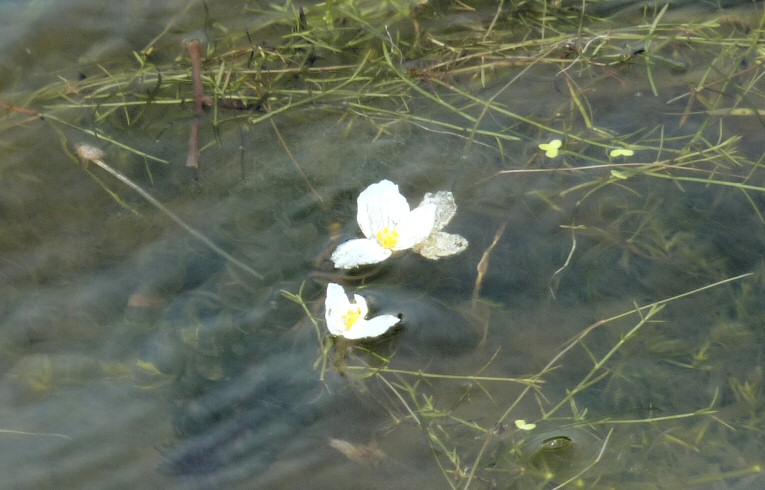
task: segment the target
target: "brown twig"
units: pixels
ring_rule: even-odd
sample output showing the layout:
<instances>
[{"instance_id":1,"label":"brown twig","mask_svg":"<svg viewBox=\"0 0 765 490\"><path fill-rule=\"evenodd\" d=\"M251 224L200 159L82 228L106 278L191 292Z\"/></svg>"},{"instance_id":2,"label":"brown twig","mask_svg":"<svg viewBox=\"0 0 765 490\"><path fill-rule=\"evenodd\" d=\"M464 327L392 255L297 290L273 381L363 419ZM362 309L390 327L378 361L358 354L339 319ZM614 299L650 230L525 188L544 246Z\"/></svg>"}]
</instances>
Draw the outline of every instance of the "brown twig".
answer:
<instances>
[{"instance_id":1,"label":"brown twig","mask_svg":"<svg viewBox=\"0 0 765 490\"><path fill-rule=\"evenodd\" d=\"M192 66L192 78L194 93L194 114L189 141L189 149L186 162L186 166L192 168L198 168L199 164L199 128L204 97L204 90L201 75L201 43L198 39L194 39L187 44L187 48L190 58Z\"/></svg>"},{"instance_id":2,"label":"brown twig","mask_svg":"<svg viewBox=\"0 0 765 490\"><path fill-rule=\"evenodd\" d=\"M483 328L481 340L479 344L482 348L484 347L488 336L489 322L488 314L482 315L478 310L478 306L480 292L484 279L489 267L490 256L496 246L499 242L509 222L509 218L500 225L496 232L493 240L484 252L476 268L477 274L474 286L471 303L471 310L472 316L476 319L483 319Z\"/></svg>"},{"instance_id":3,"label":"brown twig","mask_svg":"<svg viewBox=\"0 0 765 490\"><path fill-rule=\"evenodd\" d=\"M36 111L13 105L9 103L4 101L0 101L0 107L1 107L14 112L24 114L35 116L36 117L41 115Z\"/></svg>"},{"instance_id":4,"label":"brown twig","mask_svg":"<svg viewBox=\"0 0 765 490\"><path fill-rule=\"evenodd\" d=\"M472 296L472 307L474 311L477 305L480 291L485 275L488 270L490 256L493 250L496 246L501 238L509 222L509 219L501 224L496 233L492 242L483 253L482 257L477 266L477 275Z\"/></svg>"}]
</instances>

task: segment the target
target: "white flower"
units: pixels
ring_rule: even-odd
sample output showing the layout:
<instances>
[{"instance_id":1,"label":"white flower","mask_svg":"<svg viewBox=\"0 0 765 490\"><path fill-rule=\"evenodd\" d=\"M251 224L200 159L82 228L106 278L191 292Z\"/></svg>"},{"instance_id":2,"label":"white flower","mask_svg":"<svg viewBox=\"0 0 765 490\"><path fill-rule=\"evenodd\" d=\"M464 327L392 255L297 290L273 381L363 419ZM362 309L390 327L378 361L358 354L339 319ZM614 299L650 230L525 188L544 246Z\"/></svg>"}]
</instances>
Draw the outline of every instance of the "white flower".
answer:
<instances>
[{"instance_id":1,"label":"white flower","mask_svg":"<svg viewBox=\"0 0 765 490\"><path fill-rule=\"evenodd\" d=\"M411 211L406 200L399 192L397 185L387 180L383 180L366 188L358 197L357 221L362 232L366 238L349 240L338 247L331 257L337 268L348 269L363 265L381 262L391 256L393 252L411 248L427 258L436 259L460 252L466 248L468 243L463 237L439 231L449 222L456 212L456 206L451 192L442 191L435 194L427 193L418 207Z\"/></svg>"},{"instance_id":2,"label":"white flower","mask_svg":"<svg viewBox=\"0 0 765 490\"><path fill-rule=\"evenodd\" d=\"M343 287L334 283L328 283L327 294L325 302L325 317L330 334L350 339L356 339L376 337L382 334L394 325L399 322L399 318L392 315L381 315L367 320L368 309L366 301L361 295L354 294L354 302L349 301Z\"/></svg>"}]
</instances>

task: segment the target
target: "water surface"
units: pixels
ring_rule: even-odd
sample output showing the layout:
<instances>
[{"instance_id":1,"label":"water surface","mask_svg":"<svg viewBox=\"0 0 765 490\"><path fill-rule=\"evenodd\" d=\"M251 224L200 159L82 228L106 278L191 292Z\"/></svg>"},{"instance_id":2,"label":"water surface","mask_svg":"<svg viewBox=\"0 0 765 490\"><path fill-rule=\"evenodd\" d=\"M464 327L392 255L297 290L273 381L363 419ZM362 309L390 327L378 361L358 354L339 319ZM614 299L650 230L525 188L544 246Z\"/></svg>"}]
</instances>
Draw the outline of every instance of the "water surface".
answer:
<instances>
[{"instance_id":1,"label":"water surface","mask_svg":"<svg viewBox=\"0 0 765 490\"><path fill-rule=\"evenodd\" d=\"M317 27L325 5L306 5L307 26L293 7L259 2L117 2L17 0L1 3L0 100L11 104L0 123L0 251L0 430L0 466L6 488L384 488L551 488L572 478L587 488L753 488L762 483L762 332L763 176L759 163L763 126L757 113L733 117L724 108L760 108L760 3L742 2L722 8L681 4L664 11L650 2L598 3L592 13L615 16L603 24L583 16L575 4L552 10L547 42L527 55L559 60L529 63L512 58L480 70L469 60L442 70L434 44L444 43L477 51L498 10L492 2L478 2L474 11L435 2L392 3L384 10L363 3L334 20L335 42L356 47L339 52L303 42L299 34ZM448 229L471 241L466 253L434 263L412 253L345 275L326 259L338 242L360 235L355 219L357 193L382 178L395 181L414 206L426 192L453 190L459 209ZM378 340L346 348L327 340L323 322L324 289L330 279L369 297L377 312L402 314L402 328ZM184 168L193 108L185 40L204 40L206 90L232 79L221 98L241 97L250 105L207 107L201 119L199 170ZM215 253L126 186L72 154L82 141L104 149L104 159L257 274L252 274ZM545 373L541 391L520 397L525 385L507 380L537 375L575 337L597 322L625 314L596 328ZM494 27L518 43L526 31L507 28L510 17L533 24L543 13L510 1ZM349 75L362 59L378 69L385 50L409 83L386 70L360 71L363 81L311 100ZM691 171L634 175L610 164L662 161L667 158ZM631 335L650 305L723 281L721 285L672 301ZM559 156L547 158L537 145L559 138L565 141ZM633 157L608 157L614 147L634 147ZM283 293L300 294L318 329L302 308ZM516 418L538 423L529 433L515 428ZM645 35L658 17L661 35ZM607 355L602 372L586 376ZM385 78L401 95L386 93Z\"/></svg>"}]
</instances>

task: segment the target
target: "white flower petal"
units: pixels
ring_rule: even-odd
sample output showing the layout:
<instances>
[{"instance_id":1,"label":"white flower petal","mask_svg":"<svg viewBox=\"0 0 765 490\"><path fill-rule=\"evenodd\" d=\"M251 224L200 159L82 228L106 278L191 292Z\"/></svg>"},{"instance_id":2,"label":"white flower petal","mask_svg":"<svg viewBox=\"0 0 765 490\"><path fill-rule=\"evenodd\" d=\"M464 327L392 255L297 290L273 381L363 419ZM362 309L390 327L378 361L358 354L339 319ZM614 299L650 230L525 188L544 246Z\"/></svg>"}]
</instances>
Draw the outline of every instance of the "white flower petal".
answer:
<instances>
[{"instance_id":1,"label":"white flower petal","mask_svg":"<svg viewBox=\"0 0 765 490\"><path fill-rule=\"evenodd\" d=\"M328 316L327 319L327 328L330 334L334 336L342 336L345 332L344 324L341 318L336 318L331 320Z\"/></svg>"},{"instance_id":2,"label":"white flower petal","mask_svg":"<svg viewBox=\"0 0 765 490\"><path fill-rule=\"evenodd\" d=\"M378 232L386 228L393 229L400 220L409 213L410 208L405 198L400 193L397 185L388 180L384 180L369 186L357 197L357 219L360 229L367 238L375 239Z\"/></svg>"},{"instance_id":3,"label":"white flower petal","mask_svg":"<svg viewBox=\"0 0 765 490\"><path fill-rule=\"evenodd\" d=\"M419 207L420 207L426 204L433 204L437 207L436 214L436 219L434 227L435 231L440 231L449 223L456 213L457 207L452 193L448 191L440 191L434 194L432 193L426 193Z\"/></svg>"},{"instance_id":4,"label":"white flower petal","mask_svg":"<svg viewBox=\"0 0 765 490\"><path fill-rule=\"evenodd\" d=\"M405 216L398 225L396 229L398 233L398 241L392 249L395 251L408 249L425 240L433 231L436 218L436 206L432 204L426 204L413 210Z\"/></svg>"},{"instance_id":5,"label":"white flower petal","mask_svg":"<svg viewBox=\"0 0 765 490\"><path fill-rule=\"evenodd\" d=\"M435 260L462 252L467 248L468 242L465 238L457 234L453 234L437 231L431 234L426 240L416 245L413 250L428 259Z\"/></svg>"},{"instance_id":6,"label":"white flower petal","mask_svg":"<svg viewBox=\"0 0 765 490\"><path fill-rule=\"evenodd\" d=\"M364 319L369 311L365 298L358 294L354 294L354 302L349 301L345 291L341 286L335 283L329 283L327 287L327 293L325 301L325 316L327 323L327 327L331 335L344 337L348 339L356 339L372 337L377 337L399 322L399 318L392 315L382 315L369 320Z\"/></svg>"},{"instance_id":7,"label":"white flower petal","mask_svg":"<svg viewBox=\"0 0 765 490\"><path fill-rule=\"evenodd\" d=\"M376 337L383 334L393 326L400 321L398 317L391 315L381 315L368 320L360 320L349 330L343 333L343 336L348 339L356 339Z\"/></svg>"},{"instance_id":8,"label":"white flower petal","mask_svg":"<svg viewBox=\"0 0 765 490\"><path fill-rule=\"evenodd\" d=\"M354 299L355 305L359 308L360 314L360 318L363 319L367 317L368 311L368 306L365 298L357 294L354 294Z\"/></svg>"},{"instance_id":9,"label":"white flower petal","mask_svg":"<svg viewBox=\"0 0 765 490\"><path fill-rule=\"evenodd\" d=\"M325 317L327 324L327 328L332 335L342 335L346 329L343 317L352 306L342 286L334 283L329 283L327 287L327 295L325 301Z\"/></svg>"},{"instance_id":10,"label":"white flower petal","mask_svg":"<svg viewBox=\"0 0 765 490\"><path fill-rule=\"evenodd\" d=\"M362 265L378 263L390 257L391 251L382 247L375 239L353 239L339 245L332 255L331 258L337 268L346 269L350 269Z\"/></svg>"}]
</instances>

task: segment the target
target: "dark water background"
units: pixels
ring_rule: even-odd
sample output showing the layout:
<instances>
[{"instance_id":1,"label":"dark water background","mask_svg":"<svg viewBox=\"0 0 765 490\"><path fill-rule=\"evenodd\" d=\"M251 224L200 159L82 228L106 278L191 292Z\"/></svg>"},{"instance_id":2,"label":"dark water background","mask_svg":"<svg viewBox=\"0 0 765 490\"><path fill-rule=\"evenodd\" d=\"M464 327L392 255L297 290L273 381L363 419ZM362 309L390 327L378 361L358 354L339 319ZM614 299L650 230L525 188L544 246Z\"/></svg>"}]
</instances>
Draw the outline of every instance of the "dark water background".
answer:
<instances>
[{"instance_id":1,"label":"dark water background","mask_svg":"<svg viewBox=\"0 0 765 490\"><path fill-rule=\"evenodd\" d=\"M562 173L496 174L526 164L553 135L513 125L521 140L506 143L505 152L414 125L393 125L384 133L361 121L342 121L343 106L282 113L274 122L304 174L300 174L270 125L236 122L212 130L210 110L202 119L203 160L198 174L184 168L191 103L132 112L134 123L118 125L95 110L78 113L77 122L169 163L150 162L84 132L9 113L0 129L0 488L449 488L434 455L442 456L390 389L378 379L343 375L330 364L324 381L314 362L322 356L314 329L302 308L281 293L301 291L309 309L321 320L325 281L338 278L325 257L337 238L357 236L355 198L364 187L385 177L398 183L412 205L426 192L452 189L460 210L449 228L472 243L464 254L435 263L406 253L348 285L363 288L379 311L403 314L403 330L368 347L392 359L392 369L517 378L539 372L567 340L598 320L741 274L754 275L671 304L617 355L609 377L576 397L589 418L633 419L694 412L715 403L724 424L708 419L620 427L602 463L588 475L587 488L676 488L755 488L763 482L751 468L762 460L763 251L763 193L657 179L630 180L628 189L612 185L583 200L584 192L559 193L596 177ZM168 67L188 66L183 41L197 37L223 46L226 33L248 31L265 45L282 35L271 23L285 16L264 2L7 0L0 2L0 100L41 110L61 104L65 94L36 92L57 83L76 101L77 83L135 67L134 52L153 45L152 63ZM624 72L589 95L596 124L621 136L663 125L665 138L687 138L708 122L701 115L677 125L685 103L667 103L687 91L711 62L701 53L680 53L691 65L682 73L656 68L656 98L641 68ZM432 380L420 389L456 417L490 429L523 388L515 384ZM102 184L66 153L80 141L103 146L106 160L263 277L259 280L225 262L136 195L89 167ZM556 113L571 102L556 83L557 67L539 66L496 98L515 112L555 125ZM553 405L591 369L593 357L609 350L638 319L636 314L591 337L546 378L543 394ZM506 468L522 465L503 452L512 443L492 443L473 487L538 488ZM606 438L607 427L572 428L571 410L539 425L540 433L573 438L589 461ZM761 16L761 3L677 2L663 22L711 18L727 7L742 19ZM757 161L765 132L755 118L725 119L724 134L741 136L735 151ZM438 3L435 25L447 33L492 19L497 7L486 3L469 17ZM442 434L448 448L458 448L467 469L484 441L480 434L447 423ZM386 455L374 465L350 460L330 447L331 438L375 446ZM465 80L461 88L487 100L519 72L496 72L484 85ZM601 2L604 16L620 11L619 22L640 22L643 2ZM504 223L481 286L480 307L471 302L479 261ZM528 396L507 419L539 420L541 400ZM413 109L425 117L455 118L424 99ZM569 226L582 226L569 267L557 274L573 247ZM742 476L693 482L696 476L738 471ZM497 130L516 123L493 115L484 127ZM588 150L572 151L570 165L586 164ZM754 166L749 185L765 184L761 170ZM635 161L652 161L656 152L637 150ZM748 383L753 400L743 399L737 385ZM719 128L713 124L702 132L714 141Z\"/></svg>"}]
</instances>

